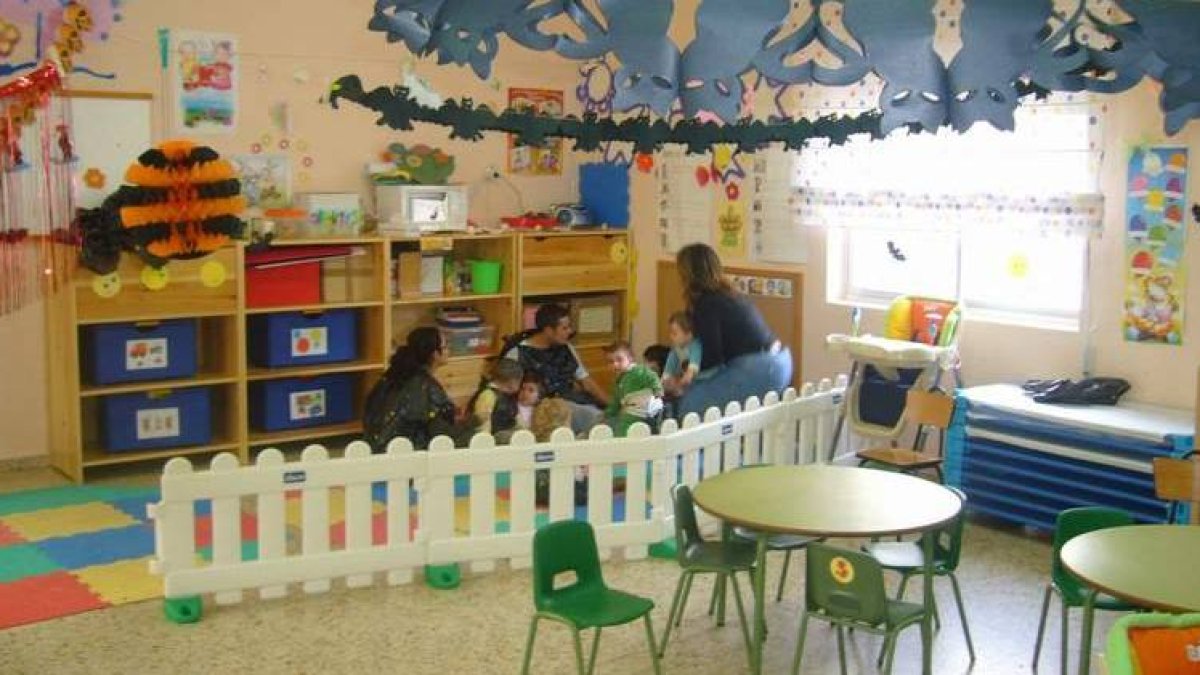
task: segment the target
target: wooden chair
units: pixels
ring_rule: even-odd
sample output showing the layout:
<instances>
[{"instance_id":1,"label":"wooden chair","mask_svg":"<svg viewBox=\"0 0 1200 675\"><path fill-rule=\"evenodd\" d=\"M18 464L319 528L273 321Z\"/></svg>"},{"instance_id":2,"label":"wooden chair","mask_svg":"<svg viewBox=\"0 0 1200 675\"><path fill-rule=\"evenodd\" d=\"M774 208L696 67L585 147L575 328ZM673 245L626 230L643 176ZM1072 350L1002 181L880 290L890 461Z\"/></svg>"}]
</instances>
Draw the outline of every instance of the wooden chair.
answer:
<instances>
[{"instance_id":1,"label":"wooden chair","mask_svg":"<svg viewBox=\"0 0 1200 675\"><path fill-rule=\"evenodd\" d=\"M1178 503L1190 503L1190 524L1200 524L1200 456L1193 453L1192 457L1183 459L1163 458L1154 458L1153 463L1156 496L1161 500L1173 502L1170 513L1170 521L1175 522Z\"/></svg>"},{"instance_id":2,"label":"wooden chair","mask_svg":"<svg viewBox=\"0 0 1200 675\"><path fill-rule=\"evenodd\" d=\"M904 414L908 421L917 425L917 435L912 449L903 449L892 447L869 448L856 453L861 465L871 463L905 473L914 473L927 469L934 469L940 482L942 478L941 465L943 461L942 455L945 444L945 433L951 421L954 410L954 398L940 391L924 391L913 388L907 392ZM939 447L936 455L923 451L925 426L939 429Z\"/></svg>"}]
</instances>

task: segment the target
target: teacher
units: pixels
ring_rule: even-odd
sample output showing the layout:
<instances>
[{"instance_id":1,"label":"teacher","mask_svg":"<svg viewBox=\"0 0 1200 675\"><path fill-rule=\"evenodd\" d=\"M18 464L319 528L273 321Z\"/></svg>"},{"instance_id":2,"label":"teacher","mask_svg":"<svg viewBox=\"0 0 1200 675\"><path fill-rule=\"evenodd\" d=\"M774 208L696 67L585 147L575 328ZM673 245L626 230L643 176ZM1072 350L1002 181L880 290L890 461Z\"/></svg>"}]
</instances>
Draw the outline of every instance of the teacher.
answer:
<instances>
[{"instance_id":1,"label":"teacher","mask_svg":"<svg viewBox=\"0 0 1200 675\"><path fill-rule=\"evenodd\" d=\"M718 254L708 245L695 242L678 251L676 259L688 310L692 317L695 338L700 341L702 352L700 370L705 376L694 381L675 405L679 418L693 411L702 416L707 408L715 406L722 410L731 401L743 402L751 396L762 396L769 391L780 393L792 382L793 362L791 352L778 341L755 306L742 294L736 292L725 277Z\"/></svg>"}]
</instances>

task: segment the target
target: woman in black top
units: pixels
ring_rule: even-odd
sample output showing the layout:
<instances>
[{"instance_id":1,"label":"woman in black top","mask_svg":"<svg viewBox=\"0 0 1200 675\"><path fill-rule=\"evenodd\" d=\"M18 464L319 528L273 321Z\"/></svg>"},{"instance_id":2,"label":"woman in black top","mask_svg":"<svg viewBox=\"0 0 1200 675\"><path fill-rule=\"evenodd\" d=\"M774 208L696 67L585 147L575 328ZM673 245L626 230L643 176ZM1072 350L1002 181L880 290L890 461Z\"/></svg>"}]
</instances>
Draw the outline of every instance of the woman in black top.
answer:
<instances>
[{"instance_id":1,"label":"woman in black top","mask_svg":"<svg viewBox=\"0 0 1200 675\"><path fill-rule=\"evenodd\" d=\"M416 449L425 450L433 438L439 435L446 435L454 439L457 447L462 447L469 438L469 427L455 423L455 407L443 387L431 372L446 361L446 347L438 329L431 327L421 327L409 332L405 345L398 348L392 356L386 373L370 392L365 406L364 423L364 436L374 452L383 452L391 439L400 436L408 438Z\"/></svg>"},{"instance_id":2,"label":"woman in black top","mask_svg":"<svg viewBox=\"0 0 1200 675\"><path fill-rule=\"evenodd\" d=\"M677 253L677 264L693 326L693 332L701 347L701 374L676 403L678 417L694 411L702 416L708 407L715 406L723 410L730 401L743 402L751 396L762 396L769 391L781 393L790 384L793 372L793 362L790 350L780 344L755 306L744 296L735 291L724 276L719 258L710 246L698 243L686 246Z\"/></svg>"}]
</instances>

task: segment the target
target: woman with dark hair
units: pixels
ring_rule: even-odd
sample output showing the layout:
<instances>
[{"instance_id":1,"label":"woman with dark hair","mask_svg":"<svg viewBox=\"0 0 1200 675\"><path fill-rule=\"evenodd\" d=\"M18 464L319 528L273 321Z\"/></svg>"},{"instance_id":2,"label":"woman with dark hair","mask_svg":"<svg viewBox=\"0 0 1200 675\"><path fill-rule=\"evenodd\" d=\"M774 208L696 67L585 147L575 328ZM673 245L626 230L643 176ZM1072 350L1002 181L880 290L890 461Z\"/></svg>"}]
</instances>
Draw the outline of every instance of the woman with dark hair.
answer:
<instances>
[{"instance_id":1,"label":"woman with dark hair","mask_svg":"<svg viewBox=\"0 0 1200 675\"><path fill-rule=\"evenodd\" d=\"M707 408L715 406L723 410L730 401L744 402L750 396L761 396L769 391L782 392L791 382L793 367L792 352L778 341L755 306L743 295L734 290L725 277L718 254L707 244L695 243L678 250L676 261L695 335L703 346L700 370L712 373L694 382L677 401L676 410L679 418L691 411L703 415Z\"/></svg>"},{"instance_id":2,"label":"woman with dark hair","mask_svg":"<svg viewBox=\"0 0 1200 675\"><path fill-rule=\"evenodd\" d=\"M470 428L455 423L455 407L442 386L433 375L433 369L446 362L446 346L438 329L431 327L421 327L413 330L408 334L405 345L398 348L391 357L388 369L369 395L365 406L364 423L364 437L374 452L383 452L390 440L398 436L408 438L416 449L427 449L429 442L438 435L449 435L459 446L467 440Z\"/></svg>"}]
</instances>

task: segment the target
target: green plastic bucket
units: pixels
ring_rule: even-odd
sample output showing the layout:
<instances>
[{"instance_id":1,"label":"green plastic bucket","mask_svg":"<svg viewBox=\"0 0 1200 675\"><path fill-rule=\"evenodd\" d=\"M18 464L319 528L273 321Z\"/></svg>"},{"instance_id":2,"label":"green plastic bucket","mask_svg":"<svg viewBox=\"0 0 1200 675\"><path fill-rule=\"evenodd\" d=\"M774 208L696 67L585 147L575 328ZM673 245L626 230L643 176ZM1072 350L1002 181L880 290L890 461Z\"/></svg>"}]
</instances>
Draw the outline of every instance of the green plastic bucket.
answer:
<instances>
[{"instance_id":1,"label":"green plastic bucket","mask_svg":"<svg viewBox=\"0 0 1200 675\"><path fill-rule=\"evenodd\" d=\"M471 275L472 291L477 294L494 294L500 292L501 277L503 265L501 261L482 259L469 261Z\"/></svg>"}]
</instances>

